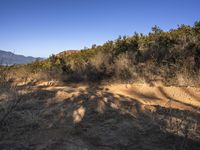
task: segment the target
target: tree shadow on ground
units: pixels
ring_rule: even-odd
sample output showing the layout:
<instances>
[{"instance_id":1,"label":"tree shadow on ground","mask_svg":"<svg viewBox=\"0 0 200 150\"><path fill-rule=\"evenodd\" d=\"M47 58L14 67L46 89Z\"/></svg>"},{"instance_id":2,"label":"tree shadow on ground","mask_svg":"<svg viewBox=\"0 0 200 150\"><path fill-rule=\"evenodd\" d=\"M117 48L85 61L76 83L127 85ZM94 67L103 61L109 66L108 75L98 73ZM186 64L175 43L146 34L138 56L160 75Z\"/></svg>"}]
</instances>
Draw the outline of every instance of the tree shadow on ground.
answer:
<instances>
[{"instance_id":1,"label":"tree shadow on ground","mask_svg":"<svg viewBox=\"0 0 200 150\"><path fill-rule=\"evenodd\" d=\"M185 105L190 107L194 109L195 110L199 111L200 109L200 107L195 106L191 104L183 102L184 101L180 101L168 95L162 87L158 87L159 92L166 98L170 101L172 101ZM188 94L188 91L186 90L183 91L187 94ZM195 97L195 95L191 94L190 95L190 96Z\"/></svg>"},{"instance_id":2,"label":"tree shadow on ground","mask_svg":"<svg viewBox=\"0 0 200 150\"><path fill-rule=\"evenodd\" d=\"M192 92L188 89L186 88L182 88L183 91L190 96L199 101L200 101L200 95L197 96L196 94Z\"/></svg>"},{"instance_id":3,"label":"tree shadow on ground","mask_svg":"<svg viewBox=\"0 0 200 150\"><path fill-rule=\"evenodd\" d=\"M90 83L86 90L79 90L78 93L70 93L73 91L67 91L66 94L72 94L72 96L61 101L57 99L56 95L58 91L51 91L38 89L21 96L21 102L8 117L4 124L1 124L1 130L0 149L85 149L96 149L98 150L103 149L107 150L114 149L124 150L133 149L161 149L165 150L172 149L177 150L188 149L199 149L200 143L198 132L199 132L199 115L189 112L173 109L163 108L155 105L155 112L148 106L144 106L136 100L118 94L114 94L101 87L99 83ZM170 127L178 121L179 126L183 126L185 127L177 130ZM194 124L196 125L194 133L189 131ZM187 120L195 122L193 124L188 124ZM5 107L6 103L1 103L1 107ZM175 117L175 122L171 119ZM186 131L188 135L184 135ZM3 115L0 110L0 115Z\"/></svg>"}]
</instances>

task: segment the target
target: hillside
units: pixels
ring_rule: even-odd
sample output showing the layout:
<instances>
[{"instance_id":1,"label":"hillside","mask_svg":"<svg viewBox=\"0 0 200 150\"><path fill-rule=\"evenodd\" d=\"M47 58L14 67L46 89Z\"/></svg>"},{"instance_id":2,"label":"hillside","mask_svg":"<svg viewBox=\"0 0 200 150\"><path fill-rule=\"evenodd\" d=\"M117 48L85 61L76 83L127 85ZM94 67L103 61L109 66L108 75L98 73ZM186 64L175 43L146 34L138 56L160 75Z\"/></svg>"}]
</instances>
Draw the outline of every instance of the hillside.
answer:
<instances>
[{"instance_id":1,"label":"hillside","mask_svg":"<svg viewBox=\"0 0 200 150\"><path fill-rule=\"evenodd\" d=\"M113 41L109 41L102 45L94 45L90 48L79 50L64 51L58 54L52 55L48 59L40 61L37 60L29 64L6 66L0 66L0 149L9 150L11 149L52 150L56 149L61 150L192 150L199 150L200 144L200 22L195 22L194 26L181 25L176 28L169 31L163 31L158 26L153 27L151 32L146 35L135 33L131 36L120 37Z\"/></svg>"},{"instance_id":2,"label":"hillside","mask_svg":"<svg viewBox=\"0 0 200 150\"><path fill-rule=\"evenodd\" d=\"M30 56L28 57L21 55L14 54L14 53L1 50L0 51L0 64L2 65L6 65L21 64L27 64L32 62L36 60L37 59L42 60L42 58L38 58L30 57Z\"/></svg>"},{"instance_id":3,"label":"hillside","mask_svg":"<svg viewBox=\"0 0 200 150\"><path fill-rule=\"evenodd\" d=\"M93 81L101 81L103 80L119 82L131 82L150 83L156 81L162 82L166 85L195 86L199 86L200 84L200 22L195 22L193 26L181 25L176 29L172 29L169 31L164 31L157 26L153 27L151 32L149 34L145 35L138 33L134 33L134 35L121 37L113 41L109 41L102 45L94 45L89 49L65 51L54 55L43 61L39 61L26 65L11 68L11 72L15 71L17 76L23 69L26 73L19 76L11 77L13 81L15 78L24 80L25 79L38 81L42 80L34 75L38 74L42 76L43 81L47 76L46 80L56 80L68 82Z\"/></svg>"}]
</instances>

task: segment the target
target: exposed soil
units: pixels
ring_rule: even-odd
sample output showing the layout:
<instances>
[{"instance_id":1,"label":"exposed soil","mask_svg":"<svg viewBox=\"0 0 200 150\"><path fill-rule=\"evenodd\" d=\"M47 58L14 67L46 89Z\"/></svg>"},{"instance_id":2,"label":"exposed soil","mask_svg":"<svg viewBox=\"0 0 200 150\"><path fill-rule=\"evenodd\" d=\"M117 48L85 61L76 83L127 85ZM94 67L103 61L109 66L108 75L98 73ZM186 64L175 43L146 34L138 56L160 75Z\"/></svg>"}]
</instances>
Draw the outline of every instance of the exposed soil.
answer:
<instances>
[{"instance_id":1,"label":"exposed soil","mask_svg":"<svg viewBox=\"0 0 200 150\"><path fill-rule=\"evenodd\" d=\"M0 149L9 150L13 149L20 150L24 149L43 150L101 150L99 149L107 150L116 149L123 150L152 150L170 150L199 149L200 145L200 88L188 87L167 87L160 85L151 86L146 84L113 84L109 85L95 84L77 84L55 85L51 86L47 83L34 86L19 86L11 91L7 91L5 87L0 93ZM7 113L7 111L18 98L20 100L9 115L2 121L3 116Z\"/></svg>"}]
</instances>

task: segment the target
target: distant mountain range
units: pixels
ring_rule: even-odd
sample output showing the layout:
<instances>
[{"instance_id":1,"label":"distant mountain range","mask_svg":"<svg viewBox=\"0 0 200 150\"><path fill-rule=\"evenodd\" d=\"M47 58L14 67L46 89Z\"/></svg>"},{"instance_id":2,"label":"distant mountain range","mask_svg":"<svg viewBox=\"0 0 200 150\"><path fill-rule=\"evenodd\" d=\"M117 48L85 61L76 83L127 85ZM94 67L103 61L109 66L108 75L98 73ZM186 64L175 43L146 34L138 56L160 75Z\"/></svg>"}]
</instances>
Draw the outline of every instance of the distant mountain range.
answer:
<instances>
[{"instance_id":1,"label":"distant mountain range","mask_svg":"<svg viewBox=\"0 0 200 150\"><path fill-rule=\"evenodd\" d=\"M0 65L6 65L21 64L27 64L32 62L36 60L37 59L42 60L44 59L39 57L37 58L29 56L27 57L22 55L18 55L11 52L7 51L0 50Z\"/></svg>"}]
</instances>

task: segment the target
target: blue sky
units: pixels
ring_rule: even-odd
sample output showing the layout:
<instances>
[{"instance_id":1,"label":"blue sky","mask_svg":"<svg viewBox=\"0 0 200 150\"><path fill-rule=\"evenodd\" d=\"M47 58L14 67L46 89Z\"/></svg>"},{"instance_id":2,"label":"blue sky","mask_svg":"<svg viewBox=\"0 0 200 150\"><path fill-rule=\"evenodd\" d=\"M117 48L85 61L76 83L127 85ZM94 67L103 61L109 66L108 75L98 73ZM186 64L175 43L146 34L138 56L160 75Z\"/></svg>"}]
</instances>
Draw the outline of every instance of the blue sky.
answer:
<instances>
[{"instance_id":1,"label":"blue sky","mask_svg":"<svg viewBox=\"0 0 200 150\"><path fill-rule=\"evenodd\" d=\"M34 56L47 57L51 54L70 49L81 49L85 47L89 47L93 44L101 44L109 40L115 39L120 35L132 35L135 31L147 34L151 29L152 26L157 25L163 29L166 30L177 27L178 24L187 24L192 25L195 21L200 20L200 12L199 8L200 4L200 0L0 0L0 49L5 50L12 51L18 54L22 54L28 56Z\"/></svg>"}]
</instances>

